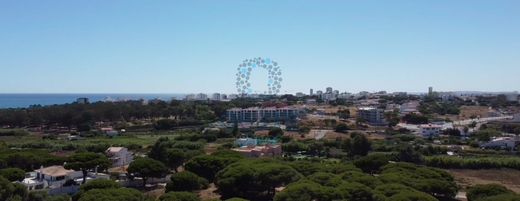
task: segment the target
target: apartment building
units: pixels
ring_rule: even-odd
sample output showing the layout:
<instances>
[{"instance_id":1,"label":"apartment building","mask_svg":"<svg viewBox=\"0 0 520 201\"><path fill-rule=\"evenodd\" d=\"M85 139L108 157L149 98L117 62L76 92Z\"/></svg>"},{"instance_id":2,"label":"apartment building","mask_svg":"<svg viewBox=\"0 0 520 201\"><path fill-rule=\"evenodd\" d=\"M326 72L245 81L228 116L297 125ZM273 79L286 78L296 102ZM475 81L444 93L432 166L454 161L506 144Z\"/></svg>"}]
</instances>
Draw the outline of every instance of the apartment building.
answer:
<instances>
[{"instance_id":1,"label":"apartment building","mask_svg":"<svg viewBox=\"0 0 520 201\"><path fill-rule=\"evenodd\" d=\"M264 108L252 107L254 108L247 108L243 109L239 108L235 108L227 110L227 118L228 122L271 122L290 121L294 121L303 115L304 111L300 109L292 107L286 107L278 108L274 107Z\"/></svg>"}]
</instances>

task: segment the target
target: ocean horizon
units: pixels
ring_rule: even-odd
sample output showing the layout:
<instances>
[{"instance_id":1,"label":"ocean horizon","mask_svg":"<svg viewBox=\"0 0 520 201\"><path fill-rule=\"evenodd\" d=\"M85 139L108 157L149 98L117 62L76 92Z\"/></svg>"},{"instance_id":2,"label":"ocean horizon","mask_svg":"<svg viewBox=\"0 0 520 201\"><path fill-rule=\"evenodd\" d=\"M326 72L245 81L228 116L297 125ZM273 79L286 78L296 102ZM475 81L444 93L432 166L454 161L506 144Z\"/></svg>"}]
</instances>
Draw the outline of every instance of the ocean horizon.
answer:
<instances>
[{"instance_id":1,"label":"ocean horizon","mask_svg":"<svg viewBox=\"0 0 520 201\"><path fill-rule=\"evenodd\" d=\"M175 93L152 93L148 94L140 93L67 93L69 94L61 93L44 93L40 94L36 93L5 93L0 95L0 109L11 108L25 108L34 105L46 106L51 105L73 103L79 98L88 98L90 102L109 101L134 100L138 100L142 99L147 100L158 99L162 100L183 99L187 94Z\"/></svg>"}]
</instances>

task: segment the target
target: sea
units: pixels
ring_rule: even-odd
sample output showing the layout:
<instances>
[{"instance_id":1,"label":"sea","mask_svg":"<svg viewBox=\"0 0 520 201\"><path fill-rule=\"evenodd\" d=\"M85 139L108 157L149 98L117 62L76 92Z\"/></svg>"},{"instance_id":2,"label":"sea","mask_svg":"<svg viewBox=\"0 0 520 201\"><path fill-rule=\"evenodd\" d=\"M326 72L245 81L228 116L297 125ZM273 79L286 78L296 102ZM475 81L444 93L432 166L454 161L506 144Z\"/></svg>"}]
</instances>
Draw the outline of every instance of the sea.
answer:
<instances>
[{"instance_id":1,"label":"sea","mask_svg":"<svg viewBox=\"0 0 520 201\"><path fill-rule=\"evenodd\" d=\"M47 105L64 104L71 103L75 102L78 98L88 98L89 102L108 101L141 100L139 99L149 100L158 99L166 101L170 100L175 99L179 100L184 98L187 94L0 94L0 108L4 109L7 108L25 108L34 105L49 106Z\"/></svg>"}]
</instances>

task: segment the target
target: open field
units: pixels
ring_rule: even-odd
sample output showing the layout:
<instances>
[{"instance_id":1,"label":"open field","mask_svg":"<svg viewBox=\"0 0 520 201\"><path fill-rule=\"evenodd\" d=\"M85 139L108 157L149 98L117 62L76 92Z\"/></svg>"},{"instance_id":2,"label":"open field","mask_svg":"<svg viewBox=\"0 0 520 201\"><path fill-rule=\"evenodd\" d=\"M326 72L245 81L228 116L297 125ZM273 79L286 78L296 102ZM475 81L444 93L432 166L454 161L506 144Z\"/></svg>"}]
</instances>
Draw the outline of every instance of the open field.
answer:
<instances>
[{"instance_id":1,"label":"open field","mask_svg":"<svg viewBox=\"0 0 520 201\"><path fill-rule=\"evenodd\" d=\"M446 170L455 177L457 184L464 188L472 185L481 184L500 184L505 186L516 193L520 193L520 180L517 178L520 178L520 171L511 169L494 169L482 170L460 169L451 169Z\"/></svg>"},{"instance_id":2,"label":"open field","mask_svg":"<svg viewBox=\"0 0 520 201\"><path fill-rule=\"evenodd\" d=\"M180 134L179 133L161 132L151 132L147 133L127 133L120 136L112 137L100 136L92 137L88 137L78 140L70 141L66 139L51 139L45 138L39 134L31 134L23 136L0 136L0 142L4 142L7 146L11 147L24 148L47 148L56 149L60 150L62 147L69 146L84 146L108 144L109 145L125 146L136 145L145 148L152 145L156 142L156 140L162 137L174 137Z\"/></svg>"},{"instance_id":3,"label":"open field","mask_svg":"<svg viewBox=\"0 0 520 201\"><path fill-rule=\"evenodd\" d=\"M459 119L467 119L473 116L478 117L484 118L489 116L489 108L484 106L461 106L460 109Z\"/></svg>"}]
</instances>

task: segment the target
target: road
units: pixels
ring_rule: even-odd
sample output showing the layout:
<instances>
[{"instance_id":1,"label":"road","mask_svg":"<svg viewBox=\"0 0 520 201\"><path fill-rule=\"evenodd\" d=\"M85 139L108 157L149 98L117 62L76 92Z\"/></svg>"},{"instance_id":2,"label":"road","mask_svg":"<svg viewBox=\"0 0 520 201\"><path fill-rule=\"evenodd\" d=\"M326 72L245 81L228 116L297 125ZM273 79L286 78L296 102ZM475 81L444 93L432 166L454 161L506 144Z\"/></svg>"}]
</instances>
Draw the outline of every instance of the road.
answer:
<instances>
[{"instance_id":1,"label":"road","mask_svg":"<svg viewBox=\"0 0 520 201\"><path fill-rule=\"evenodd\" d=\"M509 119L513 119L513 116L502 116L500 117L490 117L484 118L470 119L458 121L453 122L454 125L463 126L465 126L471 124L472 122L476 122L478 124L486 123L490 121L504 120Z\"/></svg>"}]
</instances>

